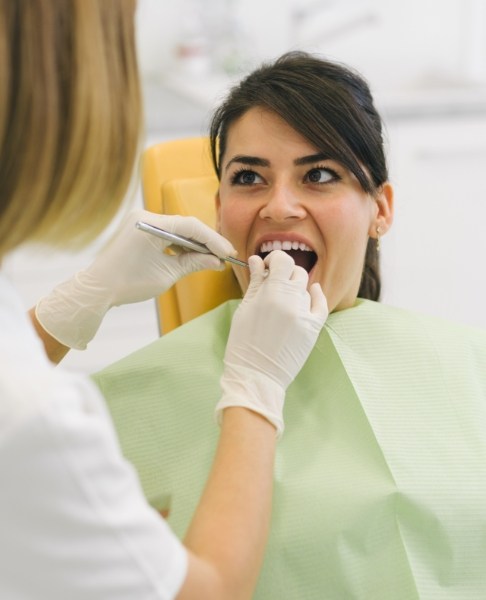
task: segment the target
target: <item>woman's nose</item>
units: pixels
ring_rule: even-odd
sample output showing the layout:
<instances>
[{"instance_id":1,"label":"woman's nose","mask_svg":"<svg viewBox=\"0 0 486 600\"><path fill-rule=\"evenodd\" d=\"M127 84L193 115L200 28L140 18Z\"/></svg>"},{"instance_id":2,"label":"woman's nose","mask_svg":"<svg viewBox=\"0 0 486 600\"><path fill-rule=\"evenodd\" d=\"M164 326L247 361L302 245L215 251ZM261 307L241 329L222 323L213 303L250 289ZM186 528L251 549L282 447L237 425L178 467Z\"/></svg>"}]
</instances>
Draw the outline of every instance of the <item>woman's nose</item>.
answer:
<instances>
[{"instance_id":1,"label":"woman's nose","mask_svg":"<svg viewBox=\"0 0 486 600\"><path fill-rule=\"evenodd\" d=\"M276 186L268 192L265 205L260 210L260 217L263 219L272 220L276 222L282 222L291 219L301 219L306 216L306 212L299 199L298 194L287 186Z\"/></svg>"}]
</instances>

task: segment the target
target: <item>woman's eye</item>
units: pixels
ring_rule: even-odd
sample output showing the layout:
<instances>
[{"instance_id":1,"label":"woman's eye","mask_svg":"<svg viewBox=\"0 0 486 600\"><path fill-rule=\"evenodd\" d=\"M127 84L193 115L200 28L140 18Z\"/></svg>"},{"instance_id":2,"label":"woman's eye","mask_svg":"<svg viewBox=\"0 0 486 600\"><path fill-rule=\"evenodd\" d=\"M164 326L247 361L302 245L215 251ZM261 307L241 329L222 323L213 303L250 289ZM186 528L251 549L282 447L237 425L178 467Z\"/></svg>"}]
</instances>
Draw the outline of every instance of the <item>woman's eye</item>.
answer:
<instances>
[{"instance_id":1,"label":"woman's eye","mask_svg":"<svg viewBox=\"0 0 486 600\"><path fill-rule=\"evenodd\" d=\"M336 173L332 170L328 168L312 168L306 175L306 179L311 183L321 184L336 180L338 177Z\"/></svg>"},{"instance_id":2,"label":"woman's eye","mask_svg":"<svg viewBox=\"0 0 486 600\"><path fill-rule=\"evenodd\" d=\"M262 183L262 179L256 172L249 170L243 170L234 174L231 180L232 184L241 185L254 185L252 184Z\"/></svg>"}]
</instances>

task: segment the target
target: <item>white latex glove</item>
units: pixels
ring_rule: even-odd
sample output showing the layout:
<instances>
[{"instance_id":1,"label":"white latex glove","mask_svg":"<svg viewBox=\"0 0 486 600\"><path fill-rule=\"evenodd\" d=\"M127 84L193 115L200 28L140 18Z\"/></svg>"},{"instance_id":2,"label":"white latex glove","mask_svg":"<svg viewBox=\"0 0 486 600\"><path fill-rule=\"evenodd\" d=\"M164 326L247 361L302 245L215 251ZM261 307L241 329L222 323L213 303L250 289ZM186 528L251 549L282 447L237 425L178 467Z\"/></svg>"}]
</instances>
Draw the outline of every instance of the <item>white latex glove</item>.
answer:
<instances>
[{"instance_id":1,"label":"white latex glove","mask_svg":"<svg viewBox=\"0 0 486 600\"><path fill-rule=\"evenodd\" d=\"M77 349L85 349L87 344L94 336L106 313L111 307L150 299L169 289L178 279L194 271L206 269L222 269L225 265L216 257L235 256L235 250L227 240L194 217L160 215L140 210L129 213L122 222L114 237L88 268L78 272L73 278L59 285L48 295L40 300L35 309L37 320L50 335L66 346ZM171 243L135 228L135 223L139 220L196 240L206 245L215 255L183 251L175 256L163 252Z\"/></svg>"},{"instance_id":2,"label":"white latex glove","mask_svg":"<svg viewBox=\"0 0 486 600\"><path fill-rule=\"evenodd\" d=\"M286 389L301 369L307 359L328 316L327 302L319 284L314 283L307 292L308 274L304 269L296 265L291 257L282 251L274 251L263 260L257 256L250 257L251 280L248 290L234 315L224 358L224 371L221 379L222 397L216 408L217 417L220 422L222 409L233 406L243 406L261 414L275 426L279 436L283 432L284 426L282 413Z\"/></svg>"}]
</instances>

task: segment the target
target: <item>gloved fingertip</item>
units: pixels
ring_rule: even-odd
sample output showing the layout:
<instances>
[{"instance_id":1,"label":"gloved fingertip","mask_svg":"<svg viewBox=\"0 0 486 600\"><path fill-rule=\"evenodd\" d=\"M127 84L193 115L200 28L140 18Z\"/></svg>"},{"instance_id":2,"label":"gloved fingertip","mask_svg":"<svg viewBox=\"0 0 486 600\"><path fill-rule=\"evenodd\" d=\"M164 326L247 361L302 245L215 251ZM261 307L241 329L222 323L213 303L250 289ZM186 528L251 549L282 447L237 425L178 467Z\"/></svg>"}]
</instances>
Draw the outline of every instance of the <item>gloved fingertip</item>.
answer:
<instances>
[{"instance_id":1,"label":"gloved fingertip","mask_svg":"<svg viewBox=\"0 0 486 600\"><path fill-rule=\"evenodd\" d=\"M252 277L260 275L265 271L265 267L264 262L259 255L254 255L249 257L248 262L250 273Z\"/></svg>"},{"instance_id":2,"label":"gloved fingertip","mask_svg":"<svg viewBox=\"0 0 486 600\"><path fill-rule=\"evenodd\" d=\"M290 279L293 281L299 282L304 286L306 287L308 282L308 273L303 267L295 265L293 269Z\"/></svg>"},{"instance_id":3,"label":"gloved fingertip","mask_svg":"<svg viewBox=\"0 0 486 600\"><path fill-rule=\"evenodd\" d=\"M224 261L220 260L218 264L213 267L210 267L211 270L220 271L224 271L226 266Z\"/></svg>"},{"instance_id":4,"label":"gloved fingertip","mask_svg":"<svg viewBox=\"0 0 486 600\"><path fill-rule=\"evenodd\" d=\"M309 289L309 293L311 297L311 313L315 315L320 316L325 320L328 315L328 307L327 300L321 286L318 282L314 282Z\"/></svg>"},{"instance_id":5,"label":"gloved fingertip","mask_svg":"<svg viewBox=\"0 0 486 600\"><path fill-rule=\"evenodd\" d=\"M207 255L203 258L207 258L208 266L204 268L207 268L213 270L219 271L223 271L226 267L226 263L221 259L219 257L210 255Z\"/></svg>"},{"instance_id":6,"label":"gloved fingertip","mask_svg":"<svg viewBox=\"0 0 486 600\"><path fill-rule=\"evenodd\" d=\"M205 244L212 253L217 256L223 259L227 257L237 258L238 253L229 242L227 244L220 240L219 239L217 244L211 240ZM226 240L223 241L226 242Z\"/></svg>"},{"instance_id":7,"label":"gloved fingertip","mask_svg":"<svg viewBox=\"0 0 486 600\"><path fill-rule=\"evenodd\" d=\"M227 248L224 254L224 256L229 256L237 259L238 253L237 251L233 246L228 240L224 239L224 240L227 244Z\"/></svg>"},{"instance_id":8,"label":"gloved fingertip","mask_svg":"<svg viewBox=\"0 0 486 600\"><path fill-rule=\"evenodd\" d=\"M183 253L178 256L178 260L179 260L183 270L187 273L203 270L213 270L220 271L225 269L225 262L213 254L203 254L191 252Z\"/></svg>"},{"instance_id":9,"label":"gloved fingertip","mask_svg":"<svg viewBox=\"0 0 486 600\"><path fill-rule=\"evenodd\" d=\"M266 256L263 262L268 270L270 275L274 277L287 279L291 277L295 267L294 259L284 251L280 250L273 250L270 254Z\"/></svg>"}]
</instances>

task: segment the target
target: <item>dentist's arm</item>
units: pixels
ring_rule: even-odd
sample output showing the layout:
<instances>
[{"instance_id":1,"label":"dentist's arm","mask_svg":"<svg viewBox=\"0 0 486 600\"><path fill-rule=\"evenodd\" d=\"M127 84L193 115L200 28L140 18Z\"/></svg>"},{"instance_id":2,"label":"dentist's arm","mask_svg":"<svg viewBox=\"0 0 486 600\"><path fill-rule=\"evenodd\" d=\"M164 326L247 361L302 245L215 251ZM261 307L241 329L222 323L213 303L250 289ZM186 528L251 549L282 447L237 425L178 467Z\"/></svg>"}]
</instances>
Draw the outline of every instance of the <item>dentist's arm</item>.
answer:
<instances>
[{"instance_id":1,"label":"dentist's arm","mask_svg":"<svg viewBox=\"0 0 486 600\"><path fill-rule=\"evenodd\" d=\"M267 267L259 257L251 257L251 285L234 315L224 359L220 401L216 408L221 425L221 435L211 473L184 541L185 549L161 518L147 504L133 468L122 457L113 426L99 393L87 379L56 369L41 369L38 380L27 377L18 382L7 417L12 420L3 435L2 492L0 499L4 543L0 545L0 588L9 598L13 589L24 598L101 598L108 600L140 598L192 600L249 600L253 594L262 560L270 522L273 470L276 440L283 430L283 406L286 389L306 361L327 316L326 301L318 285L307 290L307 274L284 253L276 251L264 259Z\"/></svg>"},{"instance_id":2,"label":"dentist's arm","mask_svg":"<svg viewBox=\"0 0 486 600\"><path fill-rule=\"evenodd\" d=\"M189 571L178 600L203 599L248 599L252 597L261 565L270 522L274 457L277 437L283 433L283 407L286 390L302 367L311 351L328 314L326 301L320 287L316 284L307 292L307 273L282 251L270 253L265 262L269 269L267 277L264 262L258 257L250 257L251 281L248 291L234 316L224 360L225 366L221 382L222 396L216 410L221 423L221 436L210 478L184 542L189 551Z\"/></svg>"},{"instance_id":3,"label":"dentist's arm","mask_svg":"<svg viewBox=\"0 0 486 600\"><path fill-rule=\"evenodd\" d=\"M84 349L96 333L106 313L111 307L138 302L153 298L167 290L180 278L194 271L205 269L222 269L222 263L216 256L226 256L236 254L229 242L213 230L195 218L189 217L159 215L145 211L134 211L126 216L115 236L89 267L75 274L73 278L59 285L49 294L40 300L35 308L31 309L30 316L34 326L45 347L46 353L52 362L58 363L70 349ZM134 226L138 219L174 233L189 237L207 245L215 256L194 252L182 252L177 255L169 255L164 251L171 243L139 230Z\"/></svg>"}]
</instances>

